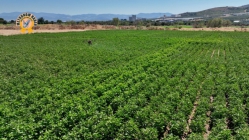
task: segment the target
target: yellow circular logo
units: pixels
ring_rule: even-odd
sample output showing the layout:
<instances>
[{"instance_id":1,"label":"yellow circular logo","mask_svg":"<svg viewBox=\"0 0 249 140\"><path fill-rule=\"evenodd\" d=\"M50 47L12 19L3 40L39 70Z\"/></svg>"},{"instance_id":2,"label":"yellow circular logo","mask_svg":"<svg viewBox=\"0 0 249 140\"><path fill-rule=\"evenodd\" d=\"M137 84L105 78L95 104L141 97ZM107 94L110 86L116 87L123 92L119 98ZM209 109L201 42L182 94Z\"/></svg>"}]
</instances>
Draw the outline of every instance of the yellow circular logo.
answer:
<instances>
[{"instance_id":1,"label":"yellow circular logo","mask_svg":"<svg viewBox=\"0 0 249 140\"><path fill-rule=\"evenodd\" d=\"M32 14L28 13L24 13L19 16L18 17L16 21L16 25L21 27L21 32L24 33L29 32L27 33L32 33L33 31L33 29L32 28L37 25L37 21L36 17Z\"/></svg>"}]
</instances>

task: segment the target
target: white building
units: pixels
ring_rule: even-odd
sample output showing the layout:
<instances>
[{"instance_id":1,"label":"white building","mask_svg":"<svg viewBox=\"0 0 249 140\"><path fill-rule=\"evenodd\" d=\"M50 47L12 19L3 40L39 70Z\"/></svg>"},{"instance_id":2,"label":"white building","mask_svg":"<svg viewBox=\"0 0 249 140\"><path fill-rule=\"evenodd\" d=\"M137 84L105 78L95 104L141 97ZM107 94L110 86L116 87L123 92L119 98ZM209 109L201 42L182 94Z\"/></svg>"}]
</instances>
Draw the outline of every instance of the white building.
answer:
<instances>
[{"instance_id":1,"label":"white building","mask_svg":"<svg viewBox=\"0 0 249 140\"><path fill-rule=\"evenodd\" d=\"M175 14L177 15L171 15L171 17L181 17L181 15L179 14Z\"/></svg>"}]
</instances>

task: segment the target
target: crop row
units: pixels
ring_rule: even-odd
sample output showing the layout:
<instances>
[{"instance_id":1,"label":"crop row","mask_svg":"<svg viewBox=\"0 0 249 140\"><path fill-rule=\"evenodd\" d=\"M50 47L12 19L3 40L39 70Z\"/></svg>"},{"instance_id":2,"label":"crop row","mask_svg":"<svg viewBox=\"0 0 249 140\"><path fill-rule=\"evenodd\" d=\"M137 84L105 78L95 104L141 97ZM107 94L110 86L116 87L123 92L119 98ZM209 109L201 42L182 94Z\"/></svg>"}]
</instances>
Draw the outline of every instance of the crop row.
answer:
<instances>
[{"instance_id":1,"label":"crop row","mask_svg":"<svg viewBox=\"0 0 249 140\"><path fill-rule=\"evenodd\" d=\"M75 43L74 48L56 47L50 50L59 56L50 61L44 57L31 56L40 64L36 65L28 58L23 57L21 53L17 53L17 56L7 55L1 58L3 66L12 66L2 69L0 77L4 79L0 87L1 94L0 115L0 128L1 138L14 139L122 139L219 139L227 138L246 139L248 134L248 120L249 116L248 109L249 105L247 92L248 86L248 48L245 33L240 33L242 39L236 37L237 33L228 33L200 32L193 34L193 32L167 32L129 31L116 33L107 38L105 34L111 31L85 33L91 36L97 35L96 42L91 47L83 46L88 52L83 54L90 57L85 60L73 59L73 53L78 58L86 58L78 53L81 48ZM77 42L80 34L76 34L75 37L59 35L48 35L46 45L56 44L63 39L72 39L71 43ZM29 45L25 51L34 54ZM62 53L71 59L65 58L58 54ZM18 64L18 70L10 68ZM45 36L37 34L34 39ZM17 41L19 37L10 37ZM49 48L44 47L44 53ZM17 58L12 61L9 57ZM47 73L52 74L43 78ZM26 52L23 56L30 56ZM7 51L1 46L1 50ZM107 40L100 39L101 36ZM19 64L18 57L21 60Z\"/></svg>"}]
</instances>

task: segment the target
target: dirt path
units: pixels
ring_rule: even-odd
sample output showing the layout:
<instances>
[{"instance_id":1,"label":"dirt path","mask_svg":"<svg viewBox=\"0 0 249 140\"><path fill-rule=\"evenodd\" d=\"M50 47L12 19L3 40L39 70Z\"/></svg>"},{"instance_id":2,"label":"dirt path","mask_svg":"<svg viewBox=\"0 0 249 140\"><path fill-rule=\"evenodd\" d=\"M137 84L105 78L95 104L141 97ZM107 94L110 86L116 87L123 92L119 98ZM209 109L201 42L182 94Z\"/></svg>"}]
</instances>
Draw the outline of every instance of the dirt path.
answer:
<instances>
[{"instance_id":1,"label":"dirt path","mask_svg":"<svg viewBox=\"0 0 249 140\"><path fill-rule=\"evenodd\" d=\"M247 32L248 31L247 28L243 28L245 29L243 31L242 28L238 27L223 27L219 28L183 28L178 30L189 31L222 31L229 32L240 31Z\"/></svg>"},{"instance_id":2,"label":"dirt path","mask_svg":"<svg viewBox=\"0 0 249 140\"><path fill-rule=\"evenodd\" d=\"M202 82L198 91L195 102L194 101L194 106L189 116L189 118L187 122L187 125L184 132L182 136L182 140L186 140L187 137L190 132L191 132L190 127L192 121L196 112L198 104L200 100L200 96L202 88L202 84L203 86L204 82Z\"/></svg>"},{"instance_id":3,"label":"dirt path","mask_svg":"<svg viewBox=\"0 0 249 140\"><path fill-rule=\"evenodd\" d=\"M211 122L210 115L211 117L211 112L210 109L207 113L208 120L206 122L205 127L206 133L204 135L204 140L208 140L208 138L211 132ZM214 99L214 98L212 95L210 98L210 104L212 104Z\"/></svg>"},{"instance_id":4,"label":"dirt path","mask_svg":"<svg viewBox=\"0 0 249 140\"><path fill-rule=\"evenodd\" d=\"M168 134L170 130L169 124L168 126L167 124L166 131L164 133L164 137L165 139Z\"/></svg>"},{"instance_id":5,"label":"dirt path","mask_svg":"<svg viewBox=\"0 0 249 140\"><path fill-rule=\"evenodd\" d=\"M46 32L50 33L65 32L79 31L94 30L108 30L117 29L115 26L111 25L97 25L87 26L82 29L72 29L65 26L62 30L59 30L59 26L61 25L53 24L49 24L47 25L39 25L39 28L41 29L35 30L34 29L34 33L41 33ZM246 29L242 30L242 28L236 27L223 27L219 28L188 28L176 29L174 28L169 30L189 31L243 31L249 31L245 28ZM13 26L0 26L0 35L4 35L6 36L10 35L21 34L20 32L15 25ZM123 30L128 29L133 30L137 28L134 26L120 26L119 30L120 29ZM149 30L149 28L144 27L143 30ZM164 27L163 27L159 29L162 30L160 29L164 30L166 28ZM156 29L158 30L157 27Z\"/></svg>"},{"instance_id":6,"label":"dirt path","mask_svg":"<svg viewBox=\"0 0 249 140\"><path fill-rule=\"evenodd\" d=\"M79 32L86 31L88 30L83 30L71 29L68 29L64 30L34 30L33 33L52 33L67 32ZM21 30L0 30L0 35L8 36L10 35L23 34L19 31Z\"/></svg>"},{"instance_id":7,"label":"dirt path","mask_svg":"<svg viewBox=\"0 0 249 140\"><path fill-rule=\"evenodd\" d=\"M186 138L190 131L190 127L192 120L193 119L198 105L199 99L199 95L198 95L194 104L193 110L192 110L188 120L187 123L187 125L185 129L186 130L183 135L182 140L186 140Z\"/></svg>"}]
</instances>

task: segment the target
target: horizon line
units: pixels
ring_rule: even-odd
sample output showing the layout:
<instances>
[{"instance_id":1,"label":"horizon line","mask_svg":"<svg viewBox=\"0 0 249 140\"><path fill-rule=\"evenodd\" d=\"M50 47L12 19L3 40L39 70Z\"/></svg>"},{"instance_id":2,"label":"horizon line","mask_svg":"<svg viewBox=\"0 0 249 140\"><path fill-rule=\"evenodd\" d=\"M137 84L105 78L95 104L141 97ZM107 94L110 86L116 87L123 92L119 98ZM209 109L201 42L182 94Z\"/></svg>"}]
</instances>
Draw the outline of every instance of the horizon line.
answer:
<instances>
[{"instance_id":1,"label":"horizon line","mask_svg":"<svg viewBox=\"0 0 249 140\"><path fill-rule=\"evenodd\" d=\"M133 14L122 14L108 13L99 13L101 14L93 13L87 13L85 14L90 14L99 15L106 14L121 15L130 15L145 14L151 14L155 13L159 14L157 13L168 14L174 14L170 12L139 12L141 13ZM27 11L25 12L15 11L13 12L4 12L0 13L1 14L3 14L8 13L6 14L11 13L40 13L53 14L57 14L68 15L72 16L77 15L85 15L83 14L66 14L64 13L65 14L61 13L45 12L37 12Z\"/></svg>"}]
</instances>

